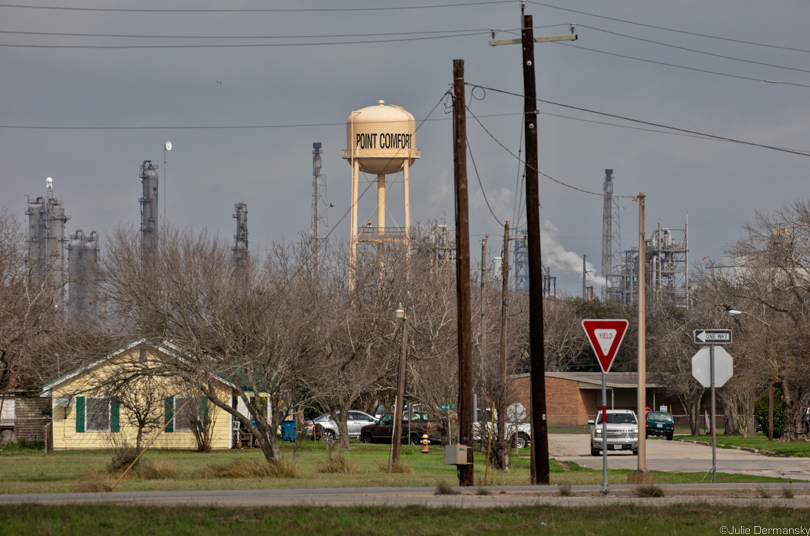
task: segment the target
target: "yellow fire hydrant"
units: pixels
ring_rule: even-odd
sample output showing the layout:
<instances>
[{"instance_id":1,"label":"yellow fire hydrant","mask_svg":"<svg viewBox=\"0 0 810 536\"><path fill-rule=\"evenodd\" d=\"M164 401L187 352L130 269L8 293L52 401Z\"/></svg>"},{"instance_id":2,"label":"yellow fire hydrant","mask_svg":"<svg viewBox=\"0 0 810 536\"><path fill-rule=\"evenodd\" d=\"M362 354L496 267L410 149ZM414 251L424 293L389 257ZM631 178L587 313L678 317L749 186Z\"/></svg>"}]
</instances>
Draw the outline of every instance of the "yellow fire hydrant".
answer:
<instances>
[{"instance_id":1,"label":"yellow fire hydrant","mask_svg":"<svg viewBox=\"0 0 810 536\"><path fill-rule=\"evenodd\" d=\"M429 438L427 434L423 434L422 438L421 443L423 447L421 451L423 453L429 453L429 446L430 442Z\"/></svg>"}]
</instances>

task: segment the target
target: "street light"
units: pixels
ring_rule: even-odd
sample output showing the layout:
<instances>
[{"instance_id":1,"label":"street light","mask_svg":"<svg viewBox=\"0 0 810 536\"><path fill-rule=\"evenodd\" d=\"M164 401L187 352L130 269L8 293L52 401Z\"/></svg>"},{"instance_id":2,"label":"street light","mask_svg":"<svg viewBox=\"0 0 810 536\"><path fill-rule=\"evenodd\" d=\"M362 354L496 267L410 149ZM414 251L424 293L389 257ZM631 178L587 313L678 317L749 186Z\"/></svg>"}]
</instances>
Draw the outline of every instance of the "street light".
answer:
<instances>
[{"instance_id":1,"label":"street light","mask_svg":"<svg viewBox=\"0 0 810 536\"><path fill-rule=\"evenodd\" d=\"M172 150L172 142L168 140L164 144L164 222L164 226L167 222L166 218L167 206L167 196L166 191L167 178L166 153Z\"/></svg>"},{"instance_id":2,"label":"street light","mask_svg":"<svg viewBox=\"0 0 810 536\"><path fill-rule=\"evenodd\" d=\"M761 318L751 313L745 311L735 310L729 310L728 313L733 316L744 314L752 317L769 326L770 324Z\"/></svg>"},{"instance_id":3,"label":"street light","mask_svg":"<svg viewBox=\"0 0 810 536\"><path fill-rule=\"evenodd\" d=\"M403 405L405 385L405 366L407 347L407 337L408 317L401 303L395 313L395 317L402 321L402 340L398 376L397 395L395 404L394 424L394 428L392 436L392 442L391 463L398 463L400 459L400 449L402 430Z\"/></svg>"},{"instance_id":4,"label":"street light","mask_svg":"<svg viewBox=\"0 0 810 536\"><path fill-rule=\"evenodd\" d=\"M773 388L773 381L770 381L768 392L769 393L768 416L768 440L773 441L773 395L774 397ZM749 312L737 310L729 310L728 313L733 316L744 314L753 317L767 326L770 327L769 323L763 319Z\"/></svg>"}]
</instances>

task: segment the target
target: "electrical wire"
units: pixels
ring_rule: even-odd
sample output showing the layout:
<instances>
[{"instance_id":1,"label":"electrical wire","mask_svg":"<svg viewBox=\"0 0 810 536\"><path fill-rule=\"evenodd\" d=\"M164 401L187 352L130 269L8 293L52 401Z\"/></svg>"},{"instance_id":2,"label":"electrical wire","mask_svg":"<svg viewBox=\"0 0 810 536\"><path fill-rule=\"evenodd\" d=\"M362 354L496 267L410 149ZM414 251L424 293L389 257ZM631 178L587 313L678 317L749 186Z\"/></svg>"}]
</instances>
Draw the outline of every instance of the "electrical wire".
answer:
<instances>
[{"instance_id":1,"label":"electrical wire","mask_svg":"<svg viewBox=\"0 0 810 536\"><path fill-rule=\"evenodd\" d=\"M491 133L475 115L475 114L468 110L470 114L487 134L503 149L509 154L525 165L528 168L529 164L516 155ZM546 174L539 170L532 168L536 172L550 180L563 186L580 192L601 197L605 197L605 194L586 190L569 184L554 178ZM611 197L618 198L637 199L637 196L624 196L614 195ZM466 85L471 85L473 84L466 83Z\"/></svg>"},{"instance_id":2,"label":"electrical wire","mask_svg":"<svg viewBox=\"0 0 810 536\"><path fill-rule=\"evenodd\" d=\"M492 216L499 225L502 226L504 225L498 218L494 213L488 199L484 188L475 162L470 143L468 138L466 138L468 151L470 155L471 161L483 196L486 204ZM468 112L470 107L467 107Z\"/></svg>"},{"instance_id":3,"label":"electrical wire","mask_svg":"<svg viewBox=\"0 0 810 536\"><path fill-rule=\"evenodd\" d=\"M617 57L659 65L720 76L772 84L788 85L798 87L810 88L810 85L750 77L697 68L690 67L664 62L615 53L594 49L577 45L573 45L559 42L555 42L556 45L570 47L576 49Z\"/></svg>"},{"instance_id":4,"label":"electrical wire","mask_svg":"<svg viewBox=\"0 0 810 536\"><path fill-rule=\"evenodd\" d=\"M666 125L618 115L555 102L542 99L536 99L537 102L593 114L655 127L695 135L702 136L707 138L777 151L804 156L810 156L810 152L794 150L721 136ZM485 86L484 89L495 92L525 99L523 95L508 91ZM476 85L467 82L466 85ZM622 197L613 195L613 197Z\"/></svg>"},{"instance_id":5,"label":"electrical wire","mask_svg":"<svg viewBox=\"0 0 810 536\"><path fill-rule=\"evenodd\" d=\"M48 45L14 44L1 43L0 47L11 48L56 49L201 49L224 48L268 48L291 47L330 46L365 44L406 42L445 39L474 36L489 34L489 30L456 34L452 35L374 40L321 42L307 43L248 43L230 44L158 45Z\"/></svg>"},{"instance_id":6,"label":"electrical wire","mask_svg":"<svg viewBox=\"0 0 810 536\"><path fill-rule=\"evenodd\" d=\"M643 23L580 11L529 0L528 3L543 7L579 14L592 17L654 29L704 38L723 41L762 47L807 53L810 53L810 50L769 44L731 38L728 38L670 28Z\"/></svg>"},{"instance_id":7,"label":"electrical wire","mask_svg":"<svg viewBox=\"0 0 810 536\"><path fill-rule=\"evenodd\" d=\"M87 37L100 38L143 39L232 39L236 40L243 39L298 39L372 37L386 36L448 34L457 33L482 32L490 33L494 31L502 31L489 28L473 28L460 30L443 30L408 32L393 32L342 34L287 35L252 35L248 36L242 35L225 36L203 35L165 35L84 33L56 32L22 31L0 30L0 34L11 35L22 35L56 37ZM550 28L569 25L554 24L534 27L536 29Z\"/></svg>"},{"instance_id":8,"label":"electrical wire","mask_svg":"<svg viewBox=\"0 0 810 536\"><path fill-rule=\"evenodd\" d=\"M703 51L686 47L669 44L606 30L590 26L579 24L577 28L585 28L604 33L629 39L670 48L718 58L781 69L789 70L799 72L810 73L810 70L803 69L756 61Z\"/></svg>"},{"instance_id":9,"label":"electrical wire","mask_svg":"<svg viewBox=\"0 0 810 536\"><path fill-rule=\"evenodd\" d=\"M496 0L490 1L414 6L400 6L357 8L230 8L208 9L160 9L138 8L103 8L25 5L15 4L0 4L0 8L12 8L38 10L48 10L86 12L112 12L135 13L308 13L312 14L319 13L351 12L386 11L401 11L477 6L499 4L514 4L516 0Z\"/></svg>"}]
</instances>

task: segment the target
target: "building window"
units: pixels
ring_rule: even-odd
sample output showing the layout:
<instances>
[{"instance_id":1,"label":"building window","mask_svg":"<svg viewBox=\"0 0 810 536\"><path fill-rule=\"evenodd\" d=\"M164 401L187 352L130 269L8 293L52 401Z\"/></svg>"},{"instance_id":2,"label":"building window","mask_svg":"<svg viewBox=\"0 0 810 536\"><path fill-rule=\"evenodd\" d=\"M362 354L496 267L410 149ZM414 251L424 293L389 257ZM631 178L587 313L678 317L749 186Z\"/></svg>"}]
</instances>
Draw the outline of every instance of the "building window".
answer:
<instances>
[{"instance_id":1,"label":"building window","mask_svg":"<svg viewBox=\"0 0 810 536\"><path fill-rule=\"evenodd\" d=\"M177 397L168 397L165 401L165 414L166 432L192 432L194 426L200 419L200 411L203 410L203 422L207 411L207 407L202 407L197 398ZM207 399L203 396L202 401L203 406L207 405Z\"/></svg>"},{"instance_id":2,"label":"building window","mask_svg":"<svg viewBox=\"0 0 810 536\"><path fill-rule=\"evenodd\" d=\"M91 432L119 432L120 428L119 423L119 414L120 410L118 401L107 397L76 397L76 430L78 433Z\"/></svg>"}]
</instances>

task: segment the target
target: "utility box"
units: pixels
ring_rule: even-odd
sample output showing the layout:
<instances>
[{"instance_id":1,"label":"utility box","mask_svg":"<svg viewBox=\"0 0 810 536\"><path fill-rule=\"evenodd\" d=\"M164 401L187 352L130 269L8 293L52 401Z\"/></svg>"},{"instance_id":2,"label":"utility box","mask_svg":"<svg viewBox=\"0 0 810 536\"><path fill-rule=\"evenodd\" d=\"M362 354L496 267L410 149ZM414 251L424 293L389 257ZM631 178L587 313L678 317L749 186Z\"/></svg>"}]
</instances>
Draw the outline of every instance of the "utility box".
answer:
<instances>
[{"instance_id":1,"label":"utility box","mask_svg":"<svg viewBox=\"0 0 810 536\"><path fill-rule=\"evenodd\" d=\"M445 465L468 465L468 447L460 444L455 444L445 446Z\"/></svg>"}]
</instances>

